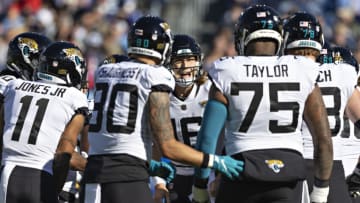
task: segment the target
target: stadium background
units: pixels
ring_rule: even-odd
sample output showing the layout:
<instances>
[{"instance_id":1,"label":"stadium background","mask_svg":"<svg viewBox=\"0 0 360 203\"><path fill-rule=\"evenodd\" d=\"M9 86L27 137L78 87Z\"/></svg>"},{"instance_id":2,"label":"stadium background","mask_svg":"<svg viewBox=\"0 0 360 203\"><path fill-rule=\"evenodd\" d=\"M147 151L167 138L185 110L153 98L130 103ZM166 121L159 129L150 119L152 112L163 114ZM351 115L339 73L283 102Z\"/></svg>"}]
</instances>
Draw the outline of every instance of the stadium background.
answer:
<instances>
[{"instance_id":1,"label":"stadium background","mask_svg":"<svg viewBox=\"0 0 360 203\"><path fill-rule=\"evenodd\" d=\"M284 17L297 10L309 12L317 16L323 27L325 38L328 42L351 49L360 62L360 0L354 0L218 0L0 0L0 69L5 68L7 47L9 40L19 33L26 31L34 31L42 33L54 40L65 40L73 42L81 48L85 54L89 71L88 75L89 87L93 89L93 72L104 57L111 54L125 54L127 45L126 37L128 28L138 17L148 14L157 15L168 21L174 34L189 34L196 38L202 47L205 57L204 62L205 66L220 57L235 55L232 32L233 26L243 9L250 5L258 3L272 6Z\"/></svg>"}]
</instances>

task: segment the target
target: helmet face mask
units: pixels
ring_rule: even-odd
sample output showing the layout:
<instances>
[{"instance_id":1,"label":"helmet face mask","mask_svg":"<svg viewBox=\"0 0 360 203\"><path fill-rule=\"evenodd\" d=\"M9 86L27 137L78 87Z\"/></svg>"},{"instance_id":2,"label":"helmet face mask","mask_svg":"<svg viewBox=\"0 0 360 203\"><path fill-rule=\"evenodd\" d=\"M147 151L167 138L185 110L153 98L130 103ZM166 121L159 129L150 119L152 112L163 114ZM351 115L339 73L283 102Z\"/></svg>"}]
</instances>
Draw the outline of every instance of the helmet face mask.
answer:
<instances>
[{"instance_id":1,"label":"helmet face mask","mask_svg":"<svg viewBox=\"0 0 360 203\"><path fill-rule=\"evenodd\" d=\"M172 62L170 70L173 75L175 79L176 85L183 87L189 86L194 84L195 81L200 77L201 73L200 68L201 70L201 64L199 60L199 59L194 56L187 56L185 57L180 57Z\"/></svg>"},{"instance_id":2,"label":"helmet face mask","mask_svg":"<svg viewBox=\"0 0 360 203\"><path fill-rule=\"evenodd\" d=\"M277 47L276 54L279 53L282 42L282 34L281 21L278 13L272 8L268 6L264 5L256 5L248 8L243 12L239 18L234 31L235 44L235 48L239 55L244 55L245 53L246 47L250 41L258 39L268 39L273 40L277 43Z\"/></svg>"},{"instance_id":3,"label":"helmet face mask","mask_svg":"<svg viewBox=\"0 0 360 203\"><path fill-rule=\"evenodd\" d=\"M40 53L52 42L47 37L38 33L30 32L26 32L20 34L16 36L9 42L9 46L7 56L7 61L8 69L16 72L22 79L29 80L33 80L33 74L37 68L39 64L39 59Z\"/></svg>"},{"instance_id":4,"label":"helmet face mask","mask_svg":"<svg viewBox=\"0 0 360 203\"><path fill-rule=\"evenodd\" d=\"M154 58L160 61L158 65L162 65L168 63L171 51L173 41L171 32L170 27L165 21L158 17L152 16L144 16L137 20L134 24L130 30L128 34L128 46L129 46L127 51L129 55L134 54L138 55L142 55Z\"/></svg>"},{"instance_id":5,"label":"helmet face mask","mask_svg":"<svg viewBox=\"0 0 360 203\"><path fill-rule=\"evenodd\" d=\"M81 88L81 86L86 79L87 69L86 70L85 60L81 51L78 47L68 42L55 42L50 45L42 53L40 57L40 63L39 68L37 74L38 79L46 82L75 87L79 89Z\"/></svg>"},{"instance_id":6,"label":"helmet face mask","mask_svg":"<svg viewBox=\"0 0 360 203\"><path fill-rule=\"evenodd\" d=\"M283 29L284 29L284 49L305 48L311 48L320 51L324 45L324 38L321 26L315 17L310 14L303 12L297 12L285 21Z\"/></svg>"},{"instance_id":7,"label":"helmet face mask","mask_svg":"<svg viewBox=\"0 0 360 203\"><path fill-rule=\"evenodd\" d=\"M203 55L200 47L198 43L191 37L187 35L174 35L174 41L171 54L171 59L169 67L170 71L173 75L175 79L176 85L183 87L189 86L194 84L202 74L202 65Z\"/></svg>"}]
</instances>

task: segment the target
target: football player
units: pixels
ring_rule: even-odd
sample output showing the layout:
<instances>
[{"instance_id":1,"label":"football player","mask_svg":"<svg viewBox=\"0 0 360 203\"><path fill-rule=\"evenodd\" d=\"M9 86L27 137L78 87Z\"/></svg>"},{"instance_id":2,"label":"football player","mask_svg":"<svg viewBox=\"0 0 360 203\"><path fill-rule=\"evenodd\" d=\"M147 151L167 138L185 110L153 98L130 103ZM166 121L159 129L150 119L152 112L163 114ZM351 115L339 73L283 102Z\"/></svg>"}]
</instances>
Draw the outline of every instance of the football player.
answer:
<instances>
[{"instance_id":1,"label":"football player","mask_svg":"<svg viewBox=\"0 0 360 203\"><path fill-rule=\"evenodd\" d=\"M189 146L195 147L197 134L200 126L205 106L208 99L208 95L211 84L206 75L202 70L203 54L199 45L191 36L179 34L174 36L174 42L172 48L170 64L169 69L175 79L175 90L170 96L170 115L174 130L176 139ZM192 202L188 195L191 195L192 189L194 169L192 166L183 164L176 162L172 163L176 166L176 176L173 182L173 190L176 194L176 198L171 199L171 203L181 203ZM159 200L162 195L158 194L162 190L155 190L155 202L160 202ZM156 185L157 189L162 186Z\"/></svg>"},{"instance_id":2,"label":"football player","mask_svg":"<svg viewBox=\"0 0 360 203\"><path fill-rule=\"evenodd\" d=\"M42 51L51 43L50 39L43 35L35 32L24 32L14 37L9 43L7 55L7 68L6 68L0 72L0 78L3 80L8 81L15 78L20 78L24 80L34 80L34 75L35 71L39 64L39 57Z\"/></svg>"},{"instance_id":3,"label":"football player","mask_svg":"<svg viewBox=\"0 0 360 203\"><path fill-rule=\"evenodd\" d=\"M175 83L173 76L163 65L169 62L173 40L169 25L159 17L153 16L143 16L136 21L128 33L128 55L131 60L119 63L105 64L99 67L95 73L95 102L93 114L90 121L89 134L89 157L84 176L85 184L85 202L154 202L148 185L149 175L158 175L172 179L168 174L161 174L164 163L151 161L152 145L153 141L157 142L163 156L183 163L206 168L213 168L232 178L236 177L242 169L242 163L227 156L217 156L213 154L205 154L175 140L169 112L169 93L173 90ZM173 172L168 169L164 172Z\"/></svg>"},{"instance_id":4,"label":"football player","mask_svg":"<svg viewBox=\"0 0 360 203\"><path fill-rule=\"evenodd\" d=\"M4 123L2 165L0 197L0 202L8 203L27 202L31 203L40 202L53 203L58 201L57 197L62 187L71 160L71 166L77 169L85 168L86 160L73 153L77 137L83 127L85 120L88 115L87 101L86 97L80 90L80 84L86 70L84 58L79 48L69 42L53 42L42 52L37 73L37 81L26 81L22 79L11 80L7 85L2 85L0 89L4 112L1 116L1 123Z\"/></svg>"},{"instance_id":5,"label":"football player","mask_svg":"<svg viewBox=\"0 0 360 203\"><path fill-rule=\"evenodd\" d=\"M67 177L61 192L59 194L59 199L58 203L72 203L79 202L79 197L83 194L81 189L83 184L82 179L84 168L80 168L75 170L71 168L68 172ZM88 150L89 146L88 141L88 127L89 129L88 119L87 119L81 132L79 136L78 135L77 145L75 148L75 152L79 153L83 158L87 159L88 155ZM86 95L89 96L88 90L89 92L87 77L86 78L87 73L85 72L83 78L81 82L81 86L80 91ZM88 97L88 101L89 117L90 119L93 108L93 100Z\"/></svg>"},{"instance_id":6,"label":"football player","mask_svg":"<svg viewBox=\"0 0 360 203\"><path fill-rule=\"evenodd\" d=\"M302 150L301 124L303 117L309 125L314 138L315 154L318 158L315 170L316 178L325 181L329 180L332 163L332 146L328 120L326 118L326 112L319 88L316 82L318 72L316 63L303 57L285 56L278 57L282 41L282 34L280 17L274 9L265 5L255 5L246 9L241 15L235 28L235 46L240 56L222 58L214 62L209 71L213 84L210 90L209 100L206 106L202 123L197 140L197 145L200 150L210 153L214 151L217 137L225 123L225 151L235 159L244 161L244 170L239 179L233 181L223 176L215 202L221 203L236 202L241 203L280 202L293 203L302 201L301 193L306 173ZM197 178L194 185L193 193L195 202L206 202L208 198L205 189L204 178L208 177L209 171L202 169L199 173L195 173ZM318 202L314 198L312 202Z\"/></svg>"},{"instance_id":7,"label":"football player","mask_svg":"<svg viewBox=\"0 0 360 203\"><path fill-rule=\"evenodd\" d=\"M349 192L353 203L360 202L360 165L359 156L360 152L359 148L360 142L359 130L360 126L360 120L359 103L360 99L359 82L359 77L356 87L347 103L346 109L346 113L344 117L344 128L341 137L345 139L341 140L344 147L342 151L342 161L347 182ZM351 65L356 70L357 74L359 69L359 64L350 50L342 47L333 47L333 53L334 61L337 63L345 63Z\"/></svg>"},{"instance_id":8,"label":"football player","mask_svg":"<svg viewBox=\"0 0 360 203\"><path fill-rule=\"evenodd\" d=\"M40 54L51 42L51 40L45 36L38 33L32 32L25 32L16 36L9 42L7 56L7 64L6 68L0 71L0 85L6 85L9 81L14 79L19 78L26 80L34 80L34 73L39 63L39 58ZM0 109L0 114L2 114L3 108ZM3 130L0 126L0 132L3 132Z\"/></svg>"},{"instance_id":9,"label":"football player","mask_svg":"<svg viewBox=\"0 0 360 203\"><path fill-rule=\"evenodd\" d=\"M345 110L346 104L352 93L356 84L357 71L351 65L340 63L325 63L316 68L319 72L316 82L319 86L322 94L327 112L332 138L334 152L333 156L334 162L330 182L324 181L323 179L317 180L316 171L313 170L317 163L317 158L315 158L312 136L307 124L304 122L302 128L302 133L304 140L304 155L307 165L307 183L309 187L309 191L312 192L314 188L324 190L330 183L329 198L321 197L324 202L348 202L350 201L345 182L344 172L341 160L342 146L342 139L340 135L343 128L343 117ZM322 49L324 43L324 39L321 26L314 16L308 13L302 12L297 12L288 19L284 25L284 53L299 56L304 56L311 60L315 61Z\"/></svg>"}]
</instances>

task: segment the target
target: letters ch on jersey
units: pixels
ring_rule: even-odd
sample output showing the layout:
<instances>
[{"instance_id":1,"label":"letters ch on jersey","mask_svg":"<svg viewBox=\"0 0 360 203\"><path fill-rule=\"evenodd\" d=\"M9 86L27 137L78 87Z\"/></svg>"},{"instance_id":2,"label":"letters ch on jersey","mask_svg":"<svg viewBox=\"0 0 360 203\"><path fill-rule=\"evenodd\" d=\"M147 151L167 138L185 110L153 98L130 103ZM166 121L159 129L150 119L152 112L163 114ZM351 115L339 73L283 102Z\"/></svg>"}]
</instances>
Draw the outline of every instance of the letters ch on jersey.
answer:
<instances>
[{"instance_id":1,"label":"letters ch on jersey","mask_svg":"<svg viewBox=\"0 0 360 203\"><path fill-rule=\"evenodd\" d=\"M317 82L328 82L332 81L331 70L321 70L320 69L319 74L317 78Z\"/></svg>"}]
</instances>

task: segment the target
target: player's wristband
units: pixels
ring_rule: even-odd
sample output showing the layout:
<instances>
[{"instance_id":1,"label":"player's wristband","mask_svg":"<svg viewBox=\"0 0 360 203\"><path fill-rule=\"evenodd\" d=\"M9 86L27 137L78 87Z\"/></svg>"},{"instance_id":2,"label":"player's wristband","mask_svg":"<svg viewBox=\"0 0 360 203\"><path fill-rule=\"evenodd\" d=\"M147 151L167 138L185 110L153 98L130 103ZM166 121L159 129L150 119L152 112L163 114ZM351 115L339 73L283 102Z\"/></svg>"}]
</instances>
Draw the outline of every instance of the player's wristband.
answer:
<instances>
[{"instance_id":1,"label":"player's wristband","mask_svg":"<svg viewBox=\"0 0 360 203\"><path fill-rule=\"evenodd\" d=\"M320 188L314 185L313 188L313 190L310 195L311 202L321 203L325 203L327 202L327 198L329 193L329 187L324 187Z\"/></svg>"},{"instance_id":2,"label":"player's wristband","mask_svg":"<svg viewBox=\"0 0 360 203\"><path fill-rule=\"evenodd\" d=\"M81 156L85 158L86 160L88 157L88 156L87 152L83 151L81 151Z\"/></svg>"},{"instance_id":3,"label":"player's wristband","mask_svg":"<svg viewBox=\"0 0 360 203\"><path fill-rule=\"evenodd\" d=\"M212 154L204 153L203 160L201 166L201 168L211 168L213 167L214 159L214 155Z\"/></svg>"},{"instance_id":4,"label":"player's wristband","mask_svg":"<svg viewBox=\"0 0 360 203\"><path fill-rule=\"evenodd\" d=\"M201 168L207 168L209 164L209 154L205 153L204 152L203 158L202 165L201 163Z\"/></svg>"},{"instance_id":5,"label":"player's wristband","mask_svg":"<svg viewBox=\"0 0 360 203\"><path fill-rule=\"evenodd\" d=\"M322 180L316 177L314 179L314 185L319 188L324 188L329 186L329 180Z\"/></svg>"},{"instance_id":6,"label":"player's wristband","mask_svg":"<svg viewBox=\"0 0 360 203\"><path fill-rule=\"evenodd\" d=\"M206 179L200 178L196 178L195 176L194 181L194 186L196 186L198 188L203 188L201 189L207 188L208 182L209 179L207 177Z\"/></svg>"},{"instance_id":7,"label":"player's wristband","mask_svg":"<svg viewBox=\"0 0 360 203\"><path fill-rule=\"evenodd\" d=\"M162 178L157 176L152 176L154 177L151 177L154 184L155 185L162 184L166 185L166 181Z\"/></svg>"}]
</instances>

